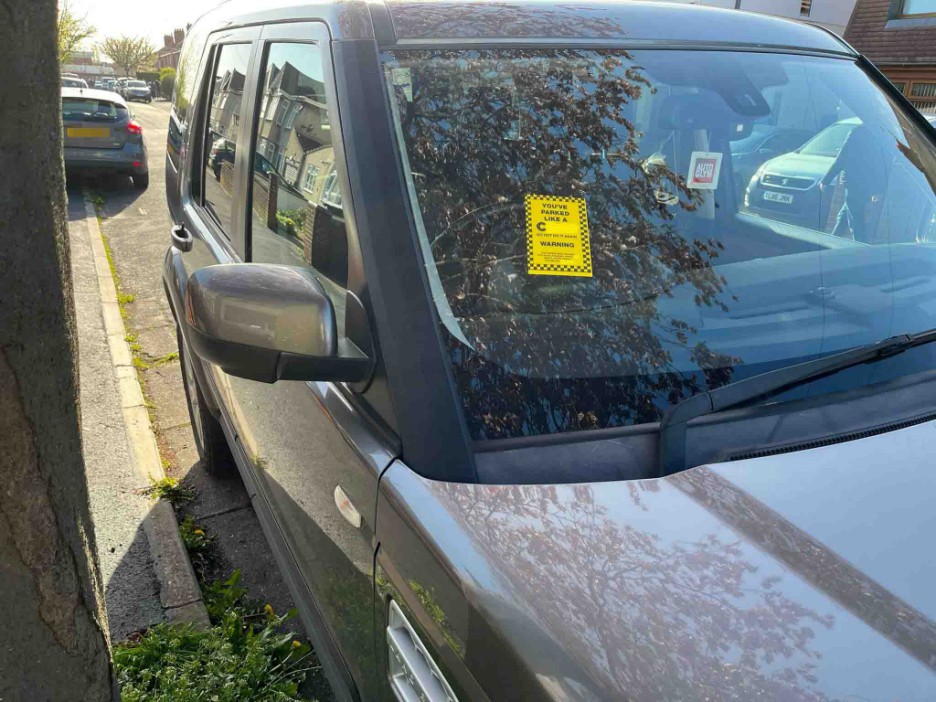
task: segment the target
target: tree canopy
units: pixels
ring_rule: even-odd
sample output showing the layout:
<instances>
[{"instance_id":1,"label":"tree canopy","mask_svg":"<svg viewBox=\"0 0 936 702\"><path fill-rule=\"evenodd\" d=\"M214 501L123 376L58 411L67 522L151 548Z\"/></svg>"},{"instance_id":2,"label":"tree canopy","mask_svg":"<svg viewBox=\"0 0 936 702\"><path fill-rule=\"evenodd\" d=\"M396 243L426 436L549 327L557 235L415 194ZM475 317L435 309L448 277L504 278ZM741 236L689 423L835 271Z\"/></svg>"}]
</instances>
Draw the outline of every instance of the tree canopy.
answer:
<instances>
[{"instance_id":1,"label":"tree canopy","mask_svg":"<svg viewBox=\"0 0 936 702\"><path fill-rule=\"evenodd\" d=\"M154 47L146 38L122 36L118 37L107 37L100 46L101 50L123 69L127 76L133 75L138 69L151 61L155 51Z\"/></svg>"},{"instance_id":2,"label":"tree canopy","mask_svg":"<svg viewBox=\"0 0 936 702\"><path fill-rule=\"evenodd\" d=\"M67 2L63 2L59 9L57 41L59 62L61 66L68 63L81 42L90 38L95 34L96 28L88 22L85 15L76 15Z\"/></svg>"}]
</instances>

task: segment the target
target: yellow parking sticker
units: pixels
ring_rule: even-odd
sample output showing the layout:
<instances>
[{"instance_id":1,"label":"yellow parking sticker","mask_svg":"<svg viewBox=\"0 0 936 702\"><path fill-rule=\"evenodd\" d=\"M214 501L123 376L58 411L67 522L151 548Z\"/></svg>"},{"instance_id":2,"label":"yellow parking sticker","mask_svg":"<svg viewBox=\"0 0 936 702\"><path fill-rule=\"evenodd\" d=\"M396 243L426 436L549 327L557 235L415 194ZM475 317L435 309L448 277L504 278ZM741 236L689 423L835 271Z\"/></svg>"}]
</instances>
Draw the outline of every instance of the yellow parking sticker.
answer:
<instances>
[{"instance_id":1,"label":"yellow parking sticker","mask_svg":"<svg viewBox=\"0 0 936 702\"><path fill-rule=\"evenodd\" d=\"M581 277L593 277L586 203L584 198L526 194L525 201L527 236L527 271L529 275L547 275Z\"/></svg>"}]
</instances>

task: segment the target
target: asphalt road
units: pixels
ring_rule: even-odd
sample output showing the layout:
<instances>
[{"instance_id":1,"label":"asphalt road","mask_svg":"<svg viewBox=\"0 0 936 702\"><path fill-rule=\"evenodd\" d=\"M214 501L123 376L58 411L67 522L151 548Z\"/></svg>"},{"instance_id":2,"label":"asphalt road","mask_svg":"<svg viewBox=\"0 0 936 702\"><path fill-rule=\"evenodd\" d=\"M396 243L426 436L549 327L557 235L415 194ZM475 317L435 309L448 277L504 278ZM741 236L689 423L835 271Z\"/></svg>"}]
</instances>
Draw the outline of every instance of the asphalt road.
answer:
<instances>
[{"instance_id":1,"label":"asphalt road","mask_svg":"<svg viewBox=\"0 0 936 702\"><path fill-rule=\"evenodd\" d=\"M177 353L175 324L164 293L161 275L164 256L170 244L171 221L166 203L164 175L169 102L156 100L153 104L133 103L130 111L143 130L148 153L150 183L146 191L135 190L129 178L105 178L85 179L85 185L104 200L102 230L110 244L122 291L135 297L127 306L126 324L140 345L140 358L152 367L142 372L144 391L154 406L154 427L167 474L184 480L198 491L196 501L183 507L180 520L189 514L215 541L214 553L207 579L226 578L237 568L242 572L241 584L248 589L249 596L271 604L276 612L285 612L294 607L239 477L224 479L210 477L199 462L191 430L179 363L171 354ZM314 678L302 690L307 696L325 700L332 697L321 677ZM71 200L77 191L73 183L69 189ZM297 633L302 634L300 622L293 621Z\"/></svg>"}]
</instances>

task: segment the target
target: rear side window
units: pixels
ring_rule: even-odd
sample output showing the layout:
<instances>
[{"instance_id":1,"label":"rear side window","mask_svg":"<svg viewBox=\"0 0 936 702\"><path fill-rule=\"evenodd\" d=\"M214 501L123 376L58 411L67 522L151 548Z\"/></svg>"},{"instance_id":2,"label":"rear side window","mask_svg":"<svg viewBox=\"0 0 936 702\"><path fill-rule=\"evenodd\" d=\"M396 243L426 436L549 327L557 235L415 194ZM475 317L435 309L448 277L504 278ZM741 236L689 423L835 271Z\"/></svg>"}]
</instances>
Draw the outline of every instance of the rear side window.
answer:
<instances>
[{"instance_id":1,"label":"rear side window","mask_svg":"<svg viewBox=\"0 0 936 702\"><path fill-rule=\"evenodd\" d=\"M253 160L250 260L259 262L312 267L334 303L340 334L343 329L348 266L348 245L343 206L324 84L324 68L320 47L314 44L276 43L270 45L262 75Z\"/></svg>"},{"instance_id":2,"label":"rear side window","mask_svg":"<svg viewBox=\"0 0 936 702\"><path fill-rule=\"evenodd\" d=\"M116 122L127 118L127 111L124 106L109 101L85 98L63 98L62 105L63 121L85 121Z\"/></svg>"},{"instance_id":3,"label":"rear side window","mask_svg":"<svg viewBox=\"0 0 936 702\"><path fill-rule=\"evenodd\" d=\"M206 125L206 132L202 141L205 150L203 162L204 166L203 189L205 207L214 217L225 234L230 236L232 225L232 199L234 184L235 143L242 114L244 92L247 70L251 49L251 44L232 44L219 47L211 88Z\"/></svg>"}]
</instances>

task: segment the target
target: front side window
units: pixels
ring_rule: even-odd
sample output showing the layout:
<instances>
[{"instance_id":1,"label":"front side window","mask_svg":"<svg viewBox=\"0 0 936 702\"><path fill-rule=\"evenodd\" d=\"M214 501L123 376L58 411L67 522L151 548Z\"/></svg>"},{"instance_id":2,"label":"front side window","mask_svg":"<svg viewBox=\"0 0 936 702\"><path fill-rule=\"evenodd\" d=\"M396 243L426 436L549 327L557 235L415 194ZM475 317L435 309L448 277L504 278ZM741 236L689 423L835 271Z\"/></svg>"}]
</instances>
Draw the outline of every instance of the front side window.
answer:
<instances>
[{"instance_id":1,"label":"front side window","mask_svg":"<svg viewBox=\"0 0 936 702\"><path fill-rule=\"evenodd\" d=\"M232 202L234 183L234 167L238 124L241 110L243 106L244 88L251 49L250 44L231 44L219 46L210 92L204 144L205 149L203 186L205 207L214 217L224 233L230 237L232 225Z\"/></svg>"},{"instance_id":2,"label":"front side window","mask_svg":"<svg viewBox=\"0 0 936 702\"><path fill-rule=\"evenodd\" d=\"M348 264L348 245L341 197L339 193L334 149L328 123L321 48L315 44L274 43L269 46L261 81L261 107L257 118L250 218L251 224L251 261L312 267L334 304L340 335L343 331Z\"/></svg>"},{"instance_id":3,"label":"front side window","mask_svg":"<svg viewBox=\"0 0 936 702\"><path fill-rule=\"evenodd\" d=\"M614 427L658 421L666 409L691 395L745 377L892 336L934 327L936 271L936 159L930 139L850 60L724 52L569 50L400 51L385 55L386 79L426 270L471 436L481 440ZM845 389L932 366L931 349L838 378L836 389Z\"/></svg>"}]
</instances>

